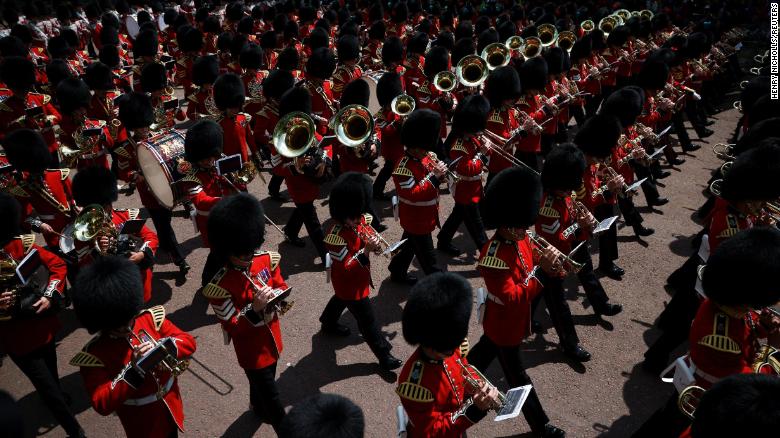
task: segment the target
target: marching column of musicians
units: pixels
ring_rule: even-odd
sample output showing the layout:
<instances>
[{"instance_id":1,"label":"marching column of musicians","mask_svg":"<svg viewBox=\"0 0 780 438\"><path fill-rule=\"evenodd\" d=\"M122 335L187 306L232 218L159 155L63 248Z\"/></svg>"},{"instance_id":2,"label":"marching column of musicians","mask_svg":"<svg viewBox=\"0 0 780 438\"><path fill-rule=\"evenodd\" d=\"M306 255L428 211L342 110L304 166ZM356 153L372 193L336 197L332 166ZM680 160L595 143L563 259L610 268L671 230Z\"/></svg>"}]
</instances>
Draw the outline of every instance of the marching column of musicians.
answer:
<instances>
[{"instance_id":1,"label":"marching column of musicians","mask_svg":"<svg viewBox=\"0 0 780 438\"><path fill-rule=\"evenodd\" d=\"M564 291L564 280L576 275L596 316L616 316L624 307L612 301L596 273L620 281L617 217L641 240L655 231L645 226L635 197L641 189L650 212L668 203L657 183L685 161L677 153L697 150L687 132L686 119L700 139L709 137L715 106L742 75L737 54L748 32L734 26L736 15L723 3L717 22L711 9L683 12L610 10L588 5L519 6L510 1L422 3L412 0L381 2L166 2L56 2L4 7L0 39L0 348L27 376L68 437L85 436L59 383L55 340L60 327L58 312L70 307L93 338L69 362L79 369L91 404L100 415L116 414L129 437L171 437L184 430L184 408L178 381L196 349L195 339L168 320L164 306L152 306L154 264L163 249L185 282L190 266L172 225L181 210L210 252L201 272L201 289L247 377L250 409L281 436L357 436L363 434L364 416L352 402L336 395L313 396L286 414L276 375L283 348L282 322L295 294L283 274L282 256L264 245L267 225L284 234L283 250L308 251L299 230L304 225L333 294L319 317L323 334L351 336L342 314L348 310L383 371L398 370L399 427L411 437L461 437L490 411L511 412L518 388L525 392L521 410L534 436L563 437L566 433L550 419L524 365L523 341L542 327L533 315L544 302L567 360L586 363L592 356L578 335ZM780 106L769 96L768 55L756 56L755 78L741 83L740 118L732 145L716 144L715 153L726 161L709 182L708 198L697 213L704 227L694 241L694 254L667 279L674 295L656 323L661 334L645 353L644 370L673 377L677 391L634 436L706 436L725 411L735 416L762 403L757 394L777 389L780 370L777 275L780 270ZM411 288L402 316L403 338L417 349L405 362L395 357L369 298L382 276L371 265L380 255L390 259L388 280ZM271 222L251 190L266 173L269 199L294 206L283 228ZM451 259L477 251L477 291L460 275L442 272ZM137 194L156 231L148 228L138 208L115 209L119 191ZM503 393L483 375L496 359L511 390ZM474 303L482 334L470 348L468 329ZM327 194L330 219L321 223L314 202ZM777 426L776 411L742 423ZM401 226L401 241L389 243L381 233L390 226ZM462 249L453 243L462 223L469 238ZM454 198L450 213L439 208L442 195ZM425 277L419 280L409 272L415 257ZM689 353L678 359L671 354L688 340ZM383 225L383 208L390 207L396 220ZM599 250L595 267L589 241Z\"/></svg>"}]
</instances>

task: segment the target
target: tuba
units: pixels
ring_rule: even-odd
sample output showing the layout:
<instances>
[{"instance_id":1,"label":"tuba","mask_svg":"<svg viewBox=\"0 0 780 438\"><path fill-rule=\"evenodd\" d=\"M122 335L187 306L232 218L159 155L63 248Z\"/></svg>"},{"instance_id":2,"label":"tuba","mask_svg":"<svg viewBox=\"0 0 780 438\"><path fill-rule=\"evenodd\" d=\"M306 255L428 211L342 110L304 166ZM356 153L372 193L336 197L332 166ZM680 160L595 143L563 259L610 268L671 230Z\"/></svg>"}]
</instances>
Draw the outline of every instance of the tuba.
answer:
<instances>
[{"instance_id":1,"label":"tuba","mask_svg":"<svg viewBox=\"0 0 780 438\"><path fill-rule=\"evenodd\" d=\"M511 59L510 49L505 44L497 43L491 43L484 48L481 53L481 56L486 62L488 69L491 70L508 65Z\"/></svg>"},{"instance_id":2,"label":"tuba","mask_svg":"<svg viewBox=\"0 0 780 438\"><path fill-rule=\"evenodd\" d=\"M694 419L694 414L699 404L701 397L705 393L705 389L696 385L692 385L687 387L679 394L677 402L678 407L682 413L686 415L689 419Z\"/></svg>"},{"instance_id":3,"label":"tuba","mask_svg":"<svg viewBox=\"0 0 780 438\"><path fill-rule=\"evenodd\" d=\"M722 192L722 187L723 179L715 179L709 186L709 191L714 195L720 197Z\"/></svg>"},{"instance_id":4,"label":"tuba","mask_svg":"<svg viewBox=\"0 0 780 438\"><path fill-rule=\"evenodd\" d=\"M642 9L639 13L640 18L647 20L652 20L653 16L654 18L654 14L651 10L645 9L643 11Z\"/></svg>"},{"instance_id":5,"label":"tuba","mask_svg":"<svg viewBox=\"0 0 780 438\"><path fill-rule=\"evenodd\" d=\"M590 19L586 19L588 20L585 20L580 23L580 27L585 35L589 33L595 28L595 24L593 20Z\"/></svg>"},{"instance_id":6,"label":"tuba","mask_svg":"<svg viewBox=\"0 0 780 438\"><path fill-rule=\"evenodd\" d=\"M542 44L541 40L537 37L530 37L525 40L525 44L523 52L524 59L529 59L541 55Z\"/></svg>"},{"instance_id":7,"label":"tuba","mask_svg":"<svg viewBox=\"0 0 780 438\"><path fill-rule=\"evenodd\" d=\"M577 39L574 33L570 31L564 31L559 33L555 42L556 46L566 51L566 52L570 52L573 46Z\"/></svg>"},{"instance_id":8,"label":"tuba","mask_svg":"<svg viewBox=\"0 0 780 438\"><path fill-rule=\"evenodd\" d=\"M103 237L108 237L109 241L108 248L105 253L110 254L117 254L118 250L119 233L114 224L110 215L104 208L97 204L92 204L85 207L75 220L73 226L73 237L78 240L84 242L94 242L98 251L103 252L98 244L98 240Z\"/></svg>"},{"instance_id":9,"label":"tuba","mask_svg":"<svg viewBox=\"0 0 780 438\"><path fill-rule=\"evenodd\" d=\"M605 37L606 37L619 25L618 20L615 16L611 15L602 18L598 24L598 28L603 32Z\"/></svg>"},{"instance_id":10,"label":"tuba","mask_svg":"<svg viewBox=\"0 0 780 438\"><path fill-rule=\"evenodd\" d=\"M553 25L548 23L544 23L537 27L537 31L538 37L541 43L542 47L546 47L550 46L554 44L558 36L558 32L557 28Z\"/></svg>"},{"instance_id":11,"label":"tuba","mask_svg":"<svg viewBox=\"0 0 780 438\"><path fill-rule=\"evenodd\" d=\"M623 23L627 22L632 16L633 15L629 10L625 9L620 9L616 11L615 10L614 14L621 18Z\"/></svg>"},{"instance_id":12,"label":"tuba","mask_svg":"<svg viewBox=\"0 0 780 438\"><path fill-rule=\"evenodd\" d=\"M392 112L401 117L405 117L412 113L415 109L416 105L414 98L407 94L400 94L392 100L390 105Z\"/></svg>"},{"instance_id":13,"label":"tuba","mask_svg":"<svg viewBox=\"0 0 780 438\"><path fill-rule=\"evenodd\" d=\"M488 75L489 69L486 61L482 58L476 55L467 55L458 62L456 69L456 76L459 82L461 83L466 87L477 87L485 81Z\"/></svg>"},{"instance_id":14,"label":"tuba","mask_svg":"<svg viewBox=\"0 0 780 438\"><path fill-rule=\"evenodd\" d=\"M308 114L301 112L291 112L280 119L276 125L273 132L272 139L274 146L280 155L289 158L296 158L306 153L315 144L315 136L316 126L314 121Z\"/></svg>"},{"instance_id":15,"label":"tuba","mask_svg":"<svg viewBox=\"0 0 780 438\"><path fill-rule=\"evenodd\" d=\"M522 52L523 48L525 45L525 40L521 37L517 35L513 35L506 40L504 44L510 50L515 51Z\"/></svg>"},{"instance_id":16,"label":"tuba","mask_svg":"<svg viewBox=\"0 0 780 438\"><path fill-rule=\"evenodd\" d=\"M434 76L433 81L435 88L440 91L446 93L450 92L454 90L457 84L457 78L455 74L448 70L446 70L438 73Z\"/></svg>"},{"instance_id":17,"label":"tuba","mask_svg":"<svg viewBox=\"0 0 780 438\"><path fill-rule=\"evenodd\" d=\"M368 141L374 133L374 120L368 108L361 105L354 104L345 106L335 115L332 121L333 125L332 127L338 140L346 147L354 148L359 147Z\"/></svg>"}]
</instances>

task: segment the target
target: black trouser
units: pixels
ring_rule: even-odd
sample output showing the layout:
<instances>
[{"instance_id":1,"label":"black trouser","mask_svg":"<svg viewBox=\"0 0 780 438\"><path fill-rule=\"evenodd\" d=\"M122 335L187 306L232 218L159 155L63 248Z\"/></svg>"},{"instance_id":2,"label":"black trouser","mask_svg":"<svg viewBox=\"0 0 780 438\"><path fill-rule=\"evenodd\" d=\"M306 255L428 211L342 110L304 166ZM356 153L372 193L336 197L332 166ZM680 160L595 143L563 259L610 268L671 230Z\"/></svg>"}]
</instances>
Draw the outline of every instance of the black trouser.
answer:
<instances>
[{"instance_id":1,"label":"black trouser","mask_svg":"<svg viewBox=\"0 0 780 438\"><path fill-rule=\"evenodd\" d=\"M586 120L585 109L583 105L570 106L570 113L575 120L577 124L578 129L582 128Z\"/></svg>"},{"instance_id":2,"label":"black trouser","mask_svg":"<svg viewBox=\"0 0 780 438\"><path fill-rule=\"evenodd\" d=\"M541 146L541 154L544 158L551 151L553 146L555 142L556 134L552 134L542 133L540 142ZM556 119L551 121L547 123L557 123Z\"/></svg>"},{"instance_id":3,"label":"black trouser","mask_svg":"<svg viewBox=\"0 0 780 438\"><path fill-rule=\"evenodd\" d=\"M482 249L487 240L485 229L479 209L479 204L475 203L461 204L456 202L450 215L442 226L438 236L438 244L446 244L450 242L461 223L465 223L467 231L475 244L478 251Z\"/></svg>"},{"instance_id":4,"label":"black trouser","mask_svg":"<svg viewBox=\"0 0 780 438\"><path fill-rule=\"evenodd\" d=\"M373 194L380 195L384 193L386 185L391 177L394 169L394 164L385 159L384 161L384 165L378 173L373 185Z\"/></svg>"},{"instance_id":5,"label":"black trouser","mask_svg":"<svg viewBox=\"0 0 780 438\"><path fill-rule=\"evenodd\" d=\"M640 185L648 205L649 206L660 197L655 179L650 167L638 162L632 160L630 164L634 171L638 179L648 178Z\"/></svg>"},{"instance_id":6,"label":"black trouser","mask_svg":"<svg viewBox=\"0 0 780 438\"><path fill-rule=\"evenodd\" d=\"M359 330L369 347L379 360L386 358L392 347L391 345L383 335L377 324L373 308L368 297L358 300L342 300L334 295L328 302L319 319L323 325L332 326L336 325L341 315L345 309L349 309L350 313L354 316L357 322Z\"/></svg>"},{"instance_id":7,"label":"black trouser","mask_svg":"<svg viewBox=\"0 0 780 438\"><path fill-rule=\"evenodd\" d=\"M271 196L278 196L280 192L281 186L284 181L284 177L279 175L273 174L268 184L268 191Z\"/></svg>"},{"instance_id":8,"label":"black trouser","mask_svg":"<svg viewBox=\"0 0 780 438\"><path fill-rule=\"evenodd\" d=\"M611 266L618 257L617 232L617 227L614 225L599 235L599 267L605 267ZM595 207L593 214L599 221L603 220L614 215L614 205L605 203Z\"/></svg>"},{"instance_id":9,"label":"black trouser","mask_svg":"<svg viewBox=\"0 0 780 438\"><path fill-rule=\"evenodd\" d=\"M690 421L680 410L678 404L678 393L675 391L662 408L655 412L632 436L632 438L678 437L682 434L686 427L690 426Z\"/></svg>"},{"instance_id":10,"label":"black trouser","mask_svg":"<svg viewBox=\"0 0 780 438\"><path fill-rule=\"evenodd\" d=\"M305 225L307 231L316 249L321 260L324 262L326 252L324 242L324 234L313 203L312 201L307 203L295 203L296 207L284 229L286 235L292 238L297 238L302 225Z\"/></svg>"},{"instance_id":11,"label":"black trouser","mask_svg":"<svg viewBox=\"0 0 780 438\"><path fill-rule=\"evenodd\" d=\"M700 101L690 100L686 102L685 109L685 113L689 121L693 127L698 136L702 139L705 128L706 118L702 118L702 115L700 111Z\"/></svg>"},{"instance_id":12,"label":"black trouser","mask_svg":"<svg viewBox=\"0 0 780 438\"><path fill-rule=\"evenodd\" d=\"M683 114L679 111L675 111L671 118L674 130L681 145L683 150L689 149L692 145L690 138L685 128Z\"/></svg>"},{"instance_id":13,"label":"black trouser","mask_svg":"<svg viewBox=\"0 0 780 438\"><path fill-rule=\"evenodd\" d=\"M585 98L585 114L587 119L595 115L598 109L602 99L602 94L593 96L589 96Z\"/></svg>"},{"instance_id":14,"label":"black trouser","mask_svg":"<svg viewBox=\"0 0 780 438\"><path fill-rule=\"evenodd\" d=\"M276 383L276 373L277 363L276 362L264 368L256 369L244 369L245 373L249 381L250 397L250 402L255 413L265 422L270 423L276 431L284 416L285 412Z\"/></svg>"},{"instance_id":15,"label":"black trouser","mask_svg":"<svg viewBox=\"0 0 780 438\"><path fill-rule=\"evenodd\" d=\"M483 334L479 341L471 349L467 356L468 362L484 373L496 357L503 371L510 388L531 384L532 382L523 365L520 345L505 347L498 346L485 335ZM532 388L522 408L523 413L533 433L541 434L549 420L542 406L536 391Z\"/></svg>"},{"instance_id":16,"label":"black trouser","mask_svg":"<svg viewBox=\"0 0 780 438\"><path fill-rule=\"evenodd\" d=\"M420 235L411 233L404 231L402 235L402 239L407 239L396 256L391 261L388 268L392 275L401 276L405 275L408 271L412 261L415 256L420 264L424 273L427 275L442 271L437 265L431 233Z\"/></svg>"},{"instance_id":17,"label":"black trouser","mask_svg":"<svg viewBox=\"0 0 780 438\"><path fill-rule=\"evenodd\" d=\"M632 226L638 226L643 222L643 218L639 212L636 208L632 197L628 196L618 196L618 206L620 211L623 216L626 225Z\"/></svg>"},{"instance_id":18,"label":"black trouser","mask_svg":"<svg viewBox=\"0 0 780 438\"><path fill-rule=\"evenodd\" d=\"M79 436L82 429L75 417L70 411L67 405L64 394L60 386L57 364L56 347L54 340L23 356L10 355L11 359L28 378L35 388L43 402L49 409L54 417L69 436Z\"/></svg>"},{"instance_id":19,"label":"black trouser","mask_svg":"<svg viewBox=\"0 0 780 438\"><path fill-rule=\"evenodd\" d=\"M159 242L159 247L169 253L173 261L177 265L184 261L184 257L181 252L176 236L171 224L172 218L172 211L165 208L146 208L155 227Z\"/></svg>"}]
</instances>

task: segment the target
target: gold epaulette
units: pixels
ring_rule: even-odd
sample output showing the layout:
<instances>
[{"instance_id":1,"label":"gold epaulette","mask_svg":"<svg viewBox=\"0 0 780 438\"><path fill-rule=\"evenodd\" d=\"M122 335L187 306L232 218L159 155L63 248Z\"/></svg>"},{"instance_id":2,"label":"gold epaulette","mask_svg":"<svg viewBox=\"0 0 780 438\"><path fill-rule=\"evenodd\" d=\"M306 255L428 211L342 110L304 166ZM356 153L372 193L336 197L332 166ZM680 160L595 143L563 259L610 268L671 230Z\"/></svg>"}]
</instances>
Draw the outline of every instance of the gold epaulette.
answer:
<instances>
[{"instance_id":1,"label":"gold epaulette","mask_svg":"<svg viewBox=\"0 0 780 438\"><path fill-rule=\"evenodd\" d=\"M16 197L29 197L30 195L24 188L19 185L15 185L5 189L8 193Z\"/></svg>"},{"instance_id":2,"label":"gold epaulette","mask_svg":"<svg viewBox=\"0 0 780 438\"><path fill-rule=\"evenodd\" d=\"M373 217L372 215L368 213L365 213L361 216L363 216L365 224L370 226L373 221Z\"/></svg>"},{"instance_id":3,"label":"gold epaulette","mask_svg":"<svg viewBox=\"0 0 780 438\"><path fill-rule=\"evenodd\" d=\"M501 243L494 239L490 244L490 245L484 257L479 260L478 266L495 269L509 269L508 264L504 261L496 256Z\"/></svg>"},{"instance_id":4,"label":"gold epaulette","mask_svg":"<svg viewBox=\"0 0 780 438\"><path fill-rule=\"evenodd\" d=\"M213 283L210 283L203 287L202 292L203 296L208 299L226 299L231 297L230 293L225 289Z\"/></svg>"},{"instance_id":5,"label":"gold epaulette","mask_svg":"<svg viewBox=\"0 0 780 438\"><path fill-rule=\"evenodd\" d=\"M191 101L192 102L198 102L197 93L193 93L187 96L186 95L187 100Z\"/></svg>"},{"instance_id":6,"label":"gold epaulette","mask_svg":"<svg viewBox=\"0 0 780 438\"><path fill-rule=\"evenodd\" d=\"M25 254L29 252L35 242L35 234L22 234L24 235L19 235L18 237L21 241L23 246L23 250Z\"/></svg>"},{"instance_id":7,"label":"gold epaulette","mask_svg":"<svg viewBox=\"0 0 780 438\"><path fill-rule=\"evenodd\" d=\"M140 213L140 210L136 208L126 209L128 216L130 220L134 220L137 219Z\"/></svg>"},{"instance_id":8,"label":"gold epaulette","mask_svg":"<svg viewBox=\"0 0 780 438\"><path fill-rule=\"evenodd\" d=\"M741 354L741 349L739 344L728 336L729 322L729 316L723 313L717 313L714 315L713 328L713 334L704 336L698 343L700 345L706 346L717 351L722 352L736 354Z\"/></svg>"},{"instance_id":9,"label":"gold epaulette","mask_svg":"<svg viewBox=\"0 0 780 438\"><path fill-rule=\"evenodd\" d=\"M424 368L424 364L421 360L417 360L413 365L406 382L400 383L395 392L401 397L412 401L426 403L432 402L434 399L432 391L420 385L422 379Z\"/></svg>"},{"instance_id":10,"label":"gold epaulette","mask_svg":"<svg viewBox=\"0 0 780 438\"><path fill-rule=\"evenodd\" d=\"M717 237L722 238L728 238L732 237L737 234L740 230L737 217L731 213L726 216L726 222L727 228L722 231Z\"/></svg>"},{"instance_id":11,"label":"gold epaulette","mask_svg":"<svg viewBox=\"0 0 780 438\"><path fill-rule=\"evenodd\" d=\"M190 182L195 183L199 185L203 185L202 184L201 180L197 177L197 175L195 171L189 173L180 180L180 181L185 182Z\"/></svg>"},{"instance_id":12,"label":"gold epaulette","mask_svg":"<svg viewBox=\"0 0 780 438\"><path fill-rule=\"evenodd\" d=\"M468 340L468 338L465 338L459 347L461 357L466 357L468 353L470 350L470 344Z\"/></svg>"},{"instance_id":13,"label":"gold epaulette","mask_svg":"<svg viewBox=\"0 0 780 438\"><path fill-rule=\"evenodd\" d=\"M334 228L331 233L326 236L324 240L324 243L335 246L345 246L346 242L344 238L337 234L334 234L341 230L339 226L339 229Z\"/></svg>"},{"instance_id":14,"label":"gold epaulette","mask_svg":"<svg viewBox=\"0 0 780 438\"><path fill-rule=\"evenodd\" d=\"M403 157L399 162L399 163L396 167L393 173L393 175L405 176L408 177L413 177L413 174L410 169L406 168L406 165L408 161L408 157Z\"/></svg>"},{"instance_id":15,"label":"gold epaulette","mask_svg":"<svg viewBox=\"0 0 780 438\"><path fill-rule=\"evenodd\" d=\"M552 203L553 205L554 200L552 196L547 196L543 205L539 210L539 215L544 217L555 218L560 218L560 213L556 209L552 208Z\"/></svg>"},{"instance_id":16,"label":"gold epaulette","mask_svg":"<svg viewBox=\"0 0 780 438\"><path fill-rule=\"evenodd\" d=\"M158 330L160 329L165 319L166 313L165 309L162 305L158 305L142 311L141 314L146 312L150 313L152 317L155 324L155 328Z\"/></svg>"},{"instance_id":17,"label":"gold epaulette","mask_svg":"<svg viewBox=\"0 0 780 438\"><path fill-rule=\"evenodd\" d=\"M521 96L517 101L516 105L518 106L522 105L529 106L529 104L526 98L526 96Z\"/></svg>"},{"instance_id":18,"label":"gold epaulette","mask_svg":"<svg viewBox=\"0 0 780 438\"><path fill-rule=\"evenodd\" d=\"M452 151L459 151L468 154L468 150L464 147L462 139L457 139L456 141L451 148Z\"/></svg>"},{"instance_id":19,"label":"gold epaulette","mask_svg":"<svg viewBox=\"0 0 780 438\"><path fill-rule=\"evenodd\" d=\"M114 149L114 153L119 156L129 159L132 158L130 154L123 145Z\"/></svg>"},{"instance_id":20,"label":"gold epaulette","mask_svg":"<svg viewBox=\"0 0 780 438\"><path fill-rule=\"evenodd\" d=\"M273 251L260 251L255 253L255 255L268 255L270 259L271 270L275 270L278 266L280 262L281 258L281 257L280 253Z\"/></svg>"},{"instance_id":21,"label":"gold epaulette","mask_svg":"<svg viewBox=\"0 0 780 438\"><path fill-rule=\"evenodd\" d=\"M499 111L492 111L489 117L488 121L491 122L499 124L503 124L504 123Z\"/></svg>"},{"instance_id":22,"label":"gold epaulette","mask_svg":"<svg viewBox=\"0 0 780 438\"><path fill-rule=\"evenodd\" d=\"M91 354L84 351L80 351L71 359L69 363L71 366L86 367L103 367L104 365L102 361L97 357Z\"/></svg>"}]
</instances>

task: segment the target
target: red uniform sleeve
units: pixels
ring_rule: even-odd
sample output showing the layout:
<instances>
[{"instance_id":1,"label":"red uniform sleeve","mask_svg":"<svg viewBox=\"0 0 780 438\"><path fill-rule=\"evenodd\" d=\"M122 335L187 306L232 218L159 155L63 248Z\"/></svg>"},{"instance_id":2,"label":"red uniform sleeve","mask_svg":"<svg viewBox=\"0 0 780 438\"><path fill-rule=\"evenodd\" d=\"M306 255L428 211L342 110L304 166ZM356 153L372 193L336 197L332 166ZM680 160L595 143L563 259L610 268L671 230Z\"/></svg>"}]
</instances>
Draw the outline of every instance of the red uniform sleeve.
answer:
<instances>
[{"instance_id":1,"label":"red uniform sleeve","mask_svg":"<svg viewBox=\"0 0 780 438\"><path fill-rule=\"evenodd\" d=\"M93 409L101 415L107 416L115 412L129 398L135 389L119 376L112 375L103 367L89 367L81 366L80 370L85 386L87 393L90 394L90 399Z\"/></svg>"},{"instance_id":2,"label":"red uniform sleeve","mask_svg":"<svg viewBox=\"0 0 780 438\"><path fill-rule=\"evenodd\" d=\"M66 280L67 268L65 262L59 257L53 253L37 245L32 246L37 250L42 264L49 270L49 277L47 286L44 292L44 296L51 297L55 290L62 298Z\"/></svg>"},{"instance_id":3,"label":"red uniform sleeve","mask_svg":"<svg viewBox=\"0 0 780 438\"><path fill-rule=\"evenodd\" d=\"M176 353L176 357L180 359L187 358L193 355L196 349L196 342L193 336L188 333L183 331L178 327L167 319L165 319L162 324L159 331L161 337L168 337L173 339L177 350Z\"/></svg>"},{"instance_id":4,"label":"red uniform sleeve","mask_svg":"<svg viewBox=\"0 0 780 438\"><path fill-rule=\"evenodd\" d=\"M409 418L410 422L414 424L416 433L419 431L420 435L430 438L444 438L460 436L470 427L474 424L464 415L455 416L456 412L445 411L437 410L434 402L418 402L403 398L401 398L401 402Z\"/></svg>"},{"instance_id":5,"label":"red uniform sleeve","mask_svg":"<svg viewBox=\"0 0 780 438\"><path fill-rule=\"evenodd\" d=\"M143 246L150 248L153 254L155 254L159 246L159 240L157 234L151 230L151 229L144 225L139 232L139 236L142 240L144 242Z\"/></svg>"}]
</instances>

